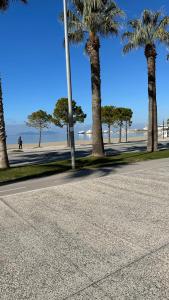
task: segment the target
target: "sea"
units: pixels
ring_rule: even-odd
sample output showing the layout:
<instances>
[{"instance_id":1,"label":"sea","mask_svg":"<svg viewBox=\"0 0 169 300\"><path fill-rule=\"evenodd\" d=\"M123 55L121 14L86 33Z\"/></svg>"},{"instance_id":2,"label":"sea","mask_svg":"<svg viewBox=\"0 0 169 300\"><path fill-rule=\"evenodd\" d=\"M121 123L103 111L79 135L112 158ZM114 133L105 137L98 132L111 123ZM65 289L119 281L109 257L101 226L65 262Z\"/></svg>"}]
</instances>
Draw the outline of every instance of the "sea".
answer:
<instances>
[{"instance_id":1,"label":"sea","mask_svg":"<svg viewBox=\"0 0 169 300\"><path fill-rule=\"evenodd\" d=\"M17 144L18 138L20 136L21 136L24 144L34 144L38 143L39 137L39 133L37 129L27 127L26 124L7 124L6 126L7 144ZM42 135L42 143L62 142L66 142L67 137L66 135L66 131L65 127L61 128L51 125L49 129L44 129ZM77 124L74 128L75 134L75 140L78 141L92 141L92 135L90 134L78 134L78 132L82 131L86 132L92 128L91 124ZM130 128L128 132L128 138L132 137L143 138L144 136L144 132L136 131L132 129L137 128L142 128L141 125L137 127L137 125L135 125L135 127ZM117 128L112 128L111 138L113 142L113 138L118 138L119 134L119 129ZM107 127L103 125L103 136L105 140L108 139L108 134L104 133L105 130L107 130ZM122 137L126 137L123 131L122 133Z\"/></svg>"},{"instance_id":2,"label":"sea","mask_svg":"<svg viewBox=\"0 0 169 300\"><path fill-rule=\"evenodd\" d=\"M38 143L39 136L38 133L34 132L19 132L21 133L17 133L7 134L7 144L17 144L18 137L21 136L23 141L23 144L34 144ZM44 132L42 135L42 143L55 142L65 142L66 140L66 134L63 130L63 132ZM78 141L92 141L92 135L90 134L78 134L78 132L75 132L75 140ZM144 133L140 132L136 132L132 133L129 132L128 134L128 138L133 137L141 138L144 137ZM118 133L111 133L111 138L113 142L113 138L118 138ZM103 136L105 140L108 139L108 134L104 133L103 132ZM122 137L125 137L124 133L123 135L122 133Z\"/></svg>"}]
</instances>

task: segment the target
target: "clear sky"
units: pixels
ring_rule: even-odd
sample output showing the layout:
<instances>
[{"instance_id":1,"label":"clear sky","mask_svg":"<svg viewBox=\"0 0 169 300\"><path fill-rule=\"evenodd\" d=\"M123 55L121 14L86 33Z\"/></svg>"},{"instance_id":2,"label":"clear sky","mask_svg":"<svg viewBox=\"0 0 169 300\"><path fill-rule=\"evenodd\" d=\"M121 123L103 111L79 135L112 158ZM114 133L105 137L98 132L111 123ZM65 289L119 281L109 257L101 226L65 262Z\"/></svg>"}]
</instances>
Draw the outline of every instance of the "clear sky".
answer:
<instances>
[{"instance_id":1,"label":"clear sky","mask_svg":"<svg viewBox=\"0 0 169 300\"><path fill-rule=\"evenodd\" d=\"M26 119L27 115L36 110L43 109L51 113L57 99L61 97L67 96L65 69L65 63L64 50L62 45L63 41L63 27L58 21L58 15L62 8L62 0L30 0L28 5L24 5L17 3L12 4L9 11L0 14L0 71L3 83L5 113L7 124L23 123ZM123 106L132 108L134 112L134 123L146 123L148 103L147 94L147 74L146 63L143 50L135 51L125 57L122 53L122 44L120 38L101 39L101 67L102 89L102 101L103 105L108 105ZM83 45L71 47L72 76L73 84L73 98L81 105L88 116L86 123L91 123L91 103L90 72L89 59L84 55ZM166 61L166 49L162 47L158 47L157 70L157 90L159 114L159 122L169 117L169 90L168 86L169 78L169 62ZM165 12L169 14L169 0L118 0L117 2L122 9L124 9L129 18L133 18L138 17L143 9L147 8L155 10L162 8Z\"/></svg>"}]
</instances>

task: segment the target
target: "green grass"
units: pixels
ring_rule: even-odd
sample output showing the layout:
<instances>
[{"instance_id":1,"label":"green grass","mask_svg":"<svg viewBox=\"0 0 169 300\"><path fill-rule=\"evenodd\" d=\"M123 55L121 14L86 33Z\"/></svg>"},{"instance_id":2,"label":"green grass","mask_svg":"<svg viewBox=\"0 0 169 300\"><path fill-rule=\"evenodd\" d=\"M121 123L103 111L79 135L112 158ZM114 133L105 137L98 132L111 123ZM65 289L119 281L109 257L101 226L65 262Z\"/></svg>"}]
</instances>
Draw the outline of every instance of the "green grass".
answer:
<instances>
[{"instance_id":1,"label":"green grass","mask_svg":"<svg viewBox=\"0 0 169 300\"><path fill-rule=\"evenodd\" d=\"M98 169L104 167L117 167L124 164L129 164L141 161L150 160L154 159L169 158L169 150L165 150L152 153L148 153L144 152L140 153L125 153L118 155L111 156L102 158L95 158L91 156L86 157L82 158L76 160L76 170L85 169ZM19 181L32 178L47 176L67 171L71 169L71 164L69 160L65 160L63 161L58 161L50 163L45 164L33 165L17 167L12 167L6 170L0 170L0 185L10 182Z\"/></svg>"}]
</instances>

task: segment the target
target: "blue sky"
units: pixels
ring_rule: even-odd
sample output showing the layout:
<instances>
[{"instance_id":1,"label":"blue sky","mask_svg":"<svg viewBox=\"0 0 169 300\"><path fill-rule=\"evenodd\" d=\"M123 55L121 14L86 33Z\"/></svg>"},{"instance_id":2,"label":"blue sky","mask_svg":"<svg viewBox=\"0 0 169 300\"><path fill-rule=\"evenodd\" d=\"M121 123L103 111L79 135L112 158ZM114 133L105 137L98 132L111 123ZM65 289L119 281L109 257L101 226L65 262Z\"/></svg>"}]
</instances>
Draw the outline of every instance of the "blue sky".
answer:
<instances>
[{"instance_id":1,"label":"blue sky","mask_svg":"<svg viewBox=\"0 0 169 300\"><path fill-rule=\"evenodd\" d=\"M26 119L27 115L36 110L43 109L51 113L58 98L63 97L67 95L65 70L65 63L64 50L62 45L63 39L63 29L61 24L57 21L58 15L62 8L62 0L30 0L28 5L22 5L19 3L12 4L8 12L0 13L0 34L1 38L0 47L0 71L3 83L4 103L6 120L8 124L16 124L23 123ZM101 39L101 67L102 89L102 101L103 105L112 105L129 107L134 110L134 123L146 123L148 103L147 94L147 73L145 57L142 50L136 51L126 56L122 55L122 44L119 38ZM90 71L89 60L85 55L83 49L83 45L79 46L71 47L72 78L73 84L73 98L81 105L88 116L86 122L91 124L91 104ZM157 70L157 89L159 116L159 122L169 117L169 93L168 89L169 75L169 62L166 61L166 49L162 47L158 47ZM169 14L169 5L168 0L129 0L131 1L118 0L117 2L122 9L124 9L129 18L133 18L138 17L144 8L148 8L156 10L162 8Z\"/></svg>"}]
</instances>

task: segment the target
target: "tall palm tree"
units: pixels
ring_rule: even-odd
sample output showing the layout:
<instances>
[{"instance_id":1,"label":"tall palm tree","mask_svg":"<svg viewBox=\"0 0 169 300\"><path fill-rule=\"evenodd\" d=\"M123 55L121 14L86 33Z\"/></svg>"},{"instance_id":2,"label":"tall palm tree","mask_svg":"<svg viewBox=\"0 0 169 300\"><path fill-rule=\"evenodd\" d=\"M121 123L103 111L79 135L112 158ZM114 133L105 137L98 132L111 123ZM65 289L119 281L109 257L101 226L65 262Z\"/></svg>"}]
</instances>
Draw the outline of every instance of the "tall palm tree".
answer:
<instances>
[{"instance_id":1,"label":"tall palm tree","mask_svg":"<svg viewBox=\"0 0 169 300\"><path fill-rule=\"evenodd\" d=\"M134 49L142 47L144 48L144 53L147 61L148 71L148 85L149 107L149 115L148 132L147 151L150 152L156 151L158 148L158 136L157 113L156 88L156 61L157 53L156 49L157 43L162 43L168 45L169 41L169 33L167 32L167 28L169 24L169 17L164 17L160 11L156 12L153 12L149 10L144 10L142 14L140 19L136 19L129 22L129 25L132 31L128 31L123 34L123 39L127 39L128 43L124 47L122 52L127 53Z\"/></svg>"},{"instance_id":2,"label":"tall palm tree","mask_svg":"<svg viewBox=\"0 0 169 300\"><path fill-rule=\"evenodd\" d=\"M2 91L1 80L0 82L0 169L4 169L9 167L8 155L7 154L6 137L5 126L4 115L3 106ZM9 0L0 0L0 11L2 11L8 9L10 2ZM20 0L21 2L26 3L27 3L27 0Z\"/></svg>"},{"instance_id":3,"label":"tall palm tree","mask_svg":"<svg viewBox=\"0 0 169 300\"><path fill-rule=\"evenodd\" d=\"M100 37L106 37L110 35L117 35L120 27L117 17L123 15L123 13L116 4L113 0L73 0L68 11L68 20L69 38L70 42L77 44L85 41L85 50L90 59L91 71L92 99L92 114L93 124L92 128L93 136L93 156L104 156L104 149L102 132L101 117L101 89L100 66L100 56L99 52L100 48Z\"/></svg>"},{"instance_id":4,"label":"tall palm tree","mask_svg":"<svg viewBox=\"0 0 169 300\"><path fill-rule=\"evenodd\" d=\"M0 169L4 169L9 167L8 155L7 154L6 137L5 125L4 118L3 103L2 92L1 79L0 81Z\"/></svg>"}]
</instances>

